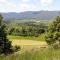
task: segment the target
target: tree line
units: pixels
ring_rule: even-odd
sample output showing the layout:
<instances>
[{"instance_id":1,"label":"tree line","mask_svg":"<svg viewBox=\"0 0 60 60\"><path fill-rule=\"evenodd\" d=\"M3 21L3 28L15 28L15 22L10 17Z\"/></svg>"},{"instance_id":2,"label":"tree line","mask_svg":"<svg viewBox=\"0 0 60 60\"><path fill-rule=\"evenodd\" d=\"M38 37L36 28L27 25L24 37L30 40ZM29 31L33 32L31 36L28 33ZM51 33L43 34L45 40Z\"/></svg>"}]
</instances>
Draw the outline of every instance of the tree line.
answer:
<instances>
[{"instance_id":1,"label":"tree line","mask_svg":"<svg viewBox=\"0 0 60 60\"><path fill-rule=\"evenodd\" d=\"M15 26L14 24L13 26L14 22L11 27L11 23L9 23L7 27L7 31L9 35L22 36L34 36L38 37L38 36L46 31L48 26L45 25L47 24L42 23L36 24L38 23L31 22L19 23L16 22Z\"/></svg>"}]
</instances>

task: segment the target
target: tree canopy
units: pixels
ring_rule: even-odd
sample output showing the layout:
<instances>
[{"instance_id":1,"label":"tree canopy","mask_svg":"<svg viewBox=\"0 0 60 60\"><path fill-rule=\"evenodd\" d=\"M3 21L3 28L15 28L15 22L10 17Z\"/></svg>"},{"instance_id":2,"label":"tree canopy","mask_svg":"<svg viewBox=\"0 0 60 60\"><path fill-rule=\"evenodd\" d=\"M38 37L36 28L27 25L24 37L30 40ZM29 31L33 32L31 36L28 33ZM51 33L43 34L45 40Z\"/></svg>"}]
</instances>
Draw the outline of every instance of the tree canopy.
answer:
<instances>
[{"instance_id":1,"label":"tree canopy","mask_svg":"<svg viewBox=\"0 0 60 60\"><path fill-rule=\"evenodd\" d=\"M49 45L53 45L56 44L60 45L60 17L58 15L53 22L49 25L46 37L46 41Z\"/></svg>"}]
</instances>

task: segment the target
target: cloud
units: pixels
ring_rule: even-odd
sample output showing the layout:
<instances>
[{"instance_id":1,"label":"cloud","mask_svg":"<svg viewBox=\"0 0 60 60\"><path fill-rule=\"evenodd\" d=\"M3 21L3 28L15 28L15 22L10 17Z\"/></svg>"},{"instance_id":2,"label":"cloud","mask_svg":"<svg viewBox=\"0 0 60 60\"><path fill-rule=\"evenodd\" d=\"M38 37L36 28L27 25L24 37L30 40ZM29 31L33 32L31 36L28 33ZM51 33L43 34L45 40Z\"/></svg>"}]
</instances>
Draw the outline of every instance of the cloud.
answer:
<instances>
[{"instance_id":1,"label":"cloud","mask_svg":"<svg viewBox=\"0 0 60 60\"><path fill-rule=\"evenodd\" d=\"M0 12L10 12L11 10L11 12L15 10L16 10L16 8L17 6L11 3L7 0L0 0L0 5L1 9L0 7Z\"/></svg>"},{"instance_id":2,"label":"cloud","mask_svg":"<svg viewBox=\"0 0 60 60\"><path fill-rule=\"evenodd\" d=\"M6 0L0 0L0 2L6 2Z\"/></svg>"},{"instance_id":3,"label":"cloud","mask_svg":"<svg viewBox=\"0 0 60 60\"><path fill-rule=\"evenodd\" d=\"M6 6L11 7L17 7L15 5L11 3L7 0L0 0L0 2L1 6L8 7Z\"/></svg>"},{"instance_id":4,"label":"cloud","mask_svg":"<svg viewBox=\"0 0 60 60\"><path fill-rule=\"evenodd\" d=\"M48 9L49 5L51 5L53 2L53 0L12 0L14 1L10 0L0 0L0 5L1 9L0 7L0 12L15 12L28 11L37 11L42 9L45 10L43 9Z\"/></svg>"},{"instance_id":5,"label":"cloud","mask_svg":"<svg viewBox=\"0 0 60 60\"><path fill-rule=\"evenodd\" d=\"M23 3L25 4L20 4L20 11L32 11L36 10L36 6L33 4L29 4Z\"/></svg>"},{"instance_id":6,"label":"cloud","mask_svg":"<svg viewBox=\"0 0 60 60\"><path fill-rule=\"evenodd\" d=\"M22 0L22 3L20 3L20 10L23 11L35 11L40 10L40 6L37 6L39 2L39 0L38 1L36 0L31 1L33 0ZM38 7L38 8L37 9L37 7Z\"/></svg>"},{"instance_id":7,"label":"cloud","mask_svg":"<svg viewBox=\"0 0 60 60\"><path fill-rule=\"evenodd\" d=\"M22 0L22 2L29 2L31 0Z\"/></svg>"},{"instance_id":8,"label":"cloud","mask_svg":"<svg viewBox=\"0 0 60 60\"><path fill-rule=\"evenodd\" d=\"M48 6L52 4L53 2L53 0L41 0L41 5L44 6Z\"/></svg>"},{"instance_id":9,"label":"cloud","mask_svg":"<svg viewBox=\"0 0 60 60\"><path fill-rule=\"evenodd\" d=\"M17 1L21 3L20 4L16 4L13 2L11 2L7 0L0 0L0 5L1 9L0 7L0 12L17 12L26 11L30 10L31 6L30 4L26 3L27 2L30 0L23 0L21 1L23 2Z\"/></svg>"},{"instance_id":10,"label":"cloud","mask_svg":"<svg viewBox=\"0 0 60 60\"><path fill-rule=\"evenodd\" d=\"M54 1L55 0L40 0L41 6L41 10L52 10L49 8L51 8Z\"/></svg>"}]
</instances>

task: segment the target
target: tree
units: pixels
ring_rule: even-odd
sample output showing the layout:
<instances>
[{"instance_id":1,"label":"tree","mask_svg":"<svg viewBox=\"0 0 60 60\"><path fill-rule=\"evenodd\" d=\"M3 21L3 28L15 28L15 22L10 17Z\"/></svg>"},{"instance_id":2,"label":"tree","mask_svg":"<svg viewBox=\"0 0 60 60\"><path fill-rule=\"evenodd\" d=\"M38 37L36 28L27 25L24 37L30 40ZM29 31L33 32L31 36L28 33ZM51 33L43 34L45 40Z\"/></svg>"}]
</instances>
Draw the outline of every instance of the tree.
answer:
<instances>
[{"instance_id":1,"label":"tree","mask_svg":"<svg viewBox=\"0 0 60 60\"><path fill-rule=\"evenodd\" d=\"M53 45L58 44L59 47L60 45L60 17L58 16L54 19L56 20L52 22L48 28L47 34L46 37L46 42L50 45L55 46Z\"/></svg>"},{"instance_id":2,"label":"tree","mask_svg":"<svg viewBox=\"0 0 60 60\"><path fill-rule=\"evenodd\" d=\"M5 26L6 28L5 23L4 25L2 21L3 19L2 15L0 15L0 53L3 54L1 53L8 54L12 52L12 47L11 43L7 38L7 34L5 30Z\"/></svg>"},{"instance_id":3,"label":"tree","mask_svg":"<svg viewBox=\"0 0 60 60\"><path fill-rule=\"evenodd\" d=\"M11 35L15 29L16 28L10 28L9 35Z\"/></svg>"}]
</instances>

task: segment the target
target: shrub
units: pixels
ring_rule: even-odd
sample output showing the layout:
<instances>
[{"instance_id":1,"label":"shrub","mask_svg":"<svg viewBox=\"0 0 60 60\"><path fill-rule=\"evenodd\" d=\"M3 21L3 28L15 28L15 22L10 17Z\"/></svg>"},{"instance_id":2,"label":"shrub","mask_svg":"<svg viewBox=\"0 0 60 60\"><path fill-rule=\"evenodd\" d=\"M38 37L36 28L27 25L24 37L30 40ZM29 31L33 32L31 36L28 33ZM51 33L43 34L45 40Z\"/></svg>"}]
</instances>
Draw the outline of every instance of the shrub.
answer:
<instances>
[{"instance_id":1,"label":"shrub","mask_svg":"<svg viewBox=\"0 0 60 60\"><path fill-rule=\"evenodd\" d=\"M20 50L22 48L20 46L16 45L14 47L14 52L16 52Z\"/></svg>"}]
</instances>

